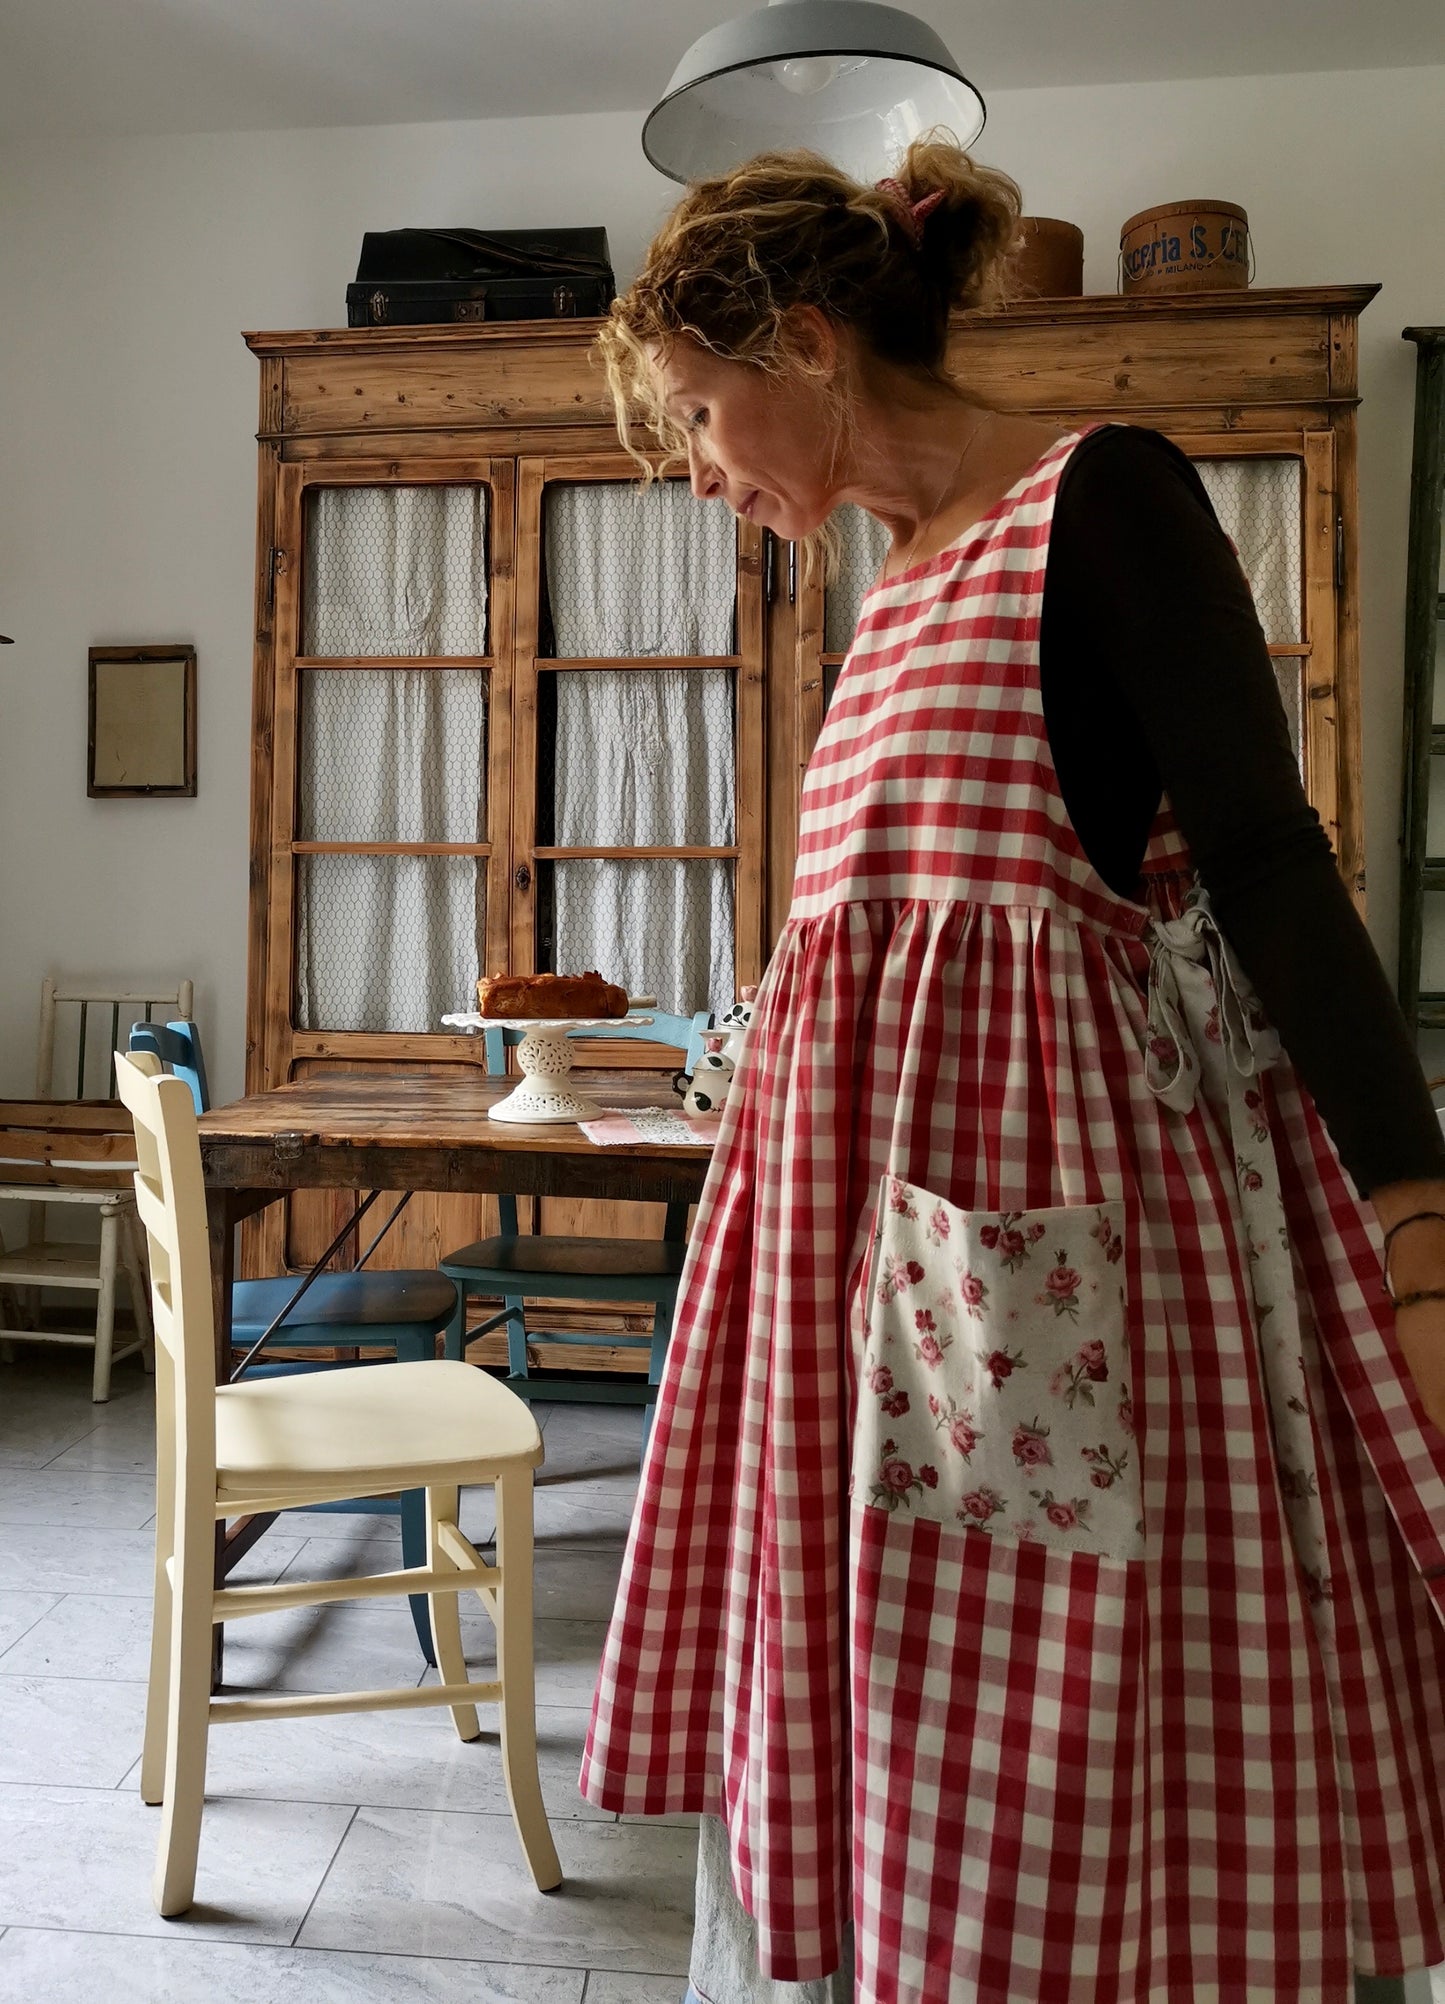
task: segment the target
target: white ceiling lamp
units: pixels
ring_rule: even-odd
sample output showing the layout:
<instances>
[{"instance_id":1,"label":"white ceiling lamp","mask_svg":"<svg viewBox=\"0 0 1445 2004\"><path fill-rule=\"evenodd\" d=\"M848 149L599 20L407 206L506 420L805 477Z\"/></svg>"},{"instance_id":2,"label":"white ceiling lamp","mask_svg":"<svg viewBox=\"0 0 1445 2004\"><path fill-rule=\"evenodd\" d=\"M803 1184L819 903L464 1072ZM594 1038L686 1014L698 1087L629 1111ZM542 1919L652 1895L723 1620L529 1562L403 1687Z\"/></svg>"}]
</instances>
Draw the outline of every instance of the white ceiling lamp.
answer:
<instances>
[{"instance_id":1,"label":"white ceiling lamp","mask_svg":"<svg viewBox=\"0 0 1445 2004\"><path fill-rule=\"evenodd\" d=\"M723 172L762 151L811 147L866 183L889 173L911 140L940 125L968 147L983 130L984 102L934 31L905 11L868 0L771 0L769 5L725 23L701 36L683 56L664 95L643 124L643 148L653 166L677 181L690 182Z\"/></svg>"}]
</instances>

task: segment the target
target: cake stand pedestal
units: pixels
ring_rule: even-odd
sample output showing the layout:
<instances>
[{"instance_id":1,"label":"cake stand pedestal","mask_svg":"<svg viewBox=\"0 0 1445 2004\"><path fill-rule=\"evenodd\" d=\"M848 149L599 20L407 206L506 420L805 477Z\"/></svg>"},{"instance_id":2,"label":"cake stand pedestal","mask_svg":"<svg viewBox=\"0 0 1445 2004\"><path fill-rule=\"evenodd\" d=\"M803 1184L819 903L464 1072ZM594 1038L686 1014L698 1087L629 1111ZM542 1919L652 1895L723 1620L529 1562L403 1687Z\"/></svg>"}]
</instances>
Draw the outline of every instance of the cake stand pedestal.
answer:
<instances>
[{"instance_id":1,"label":"cake stand pedestal","mask_svg":"<svg viewBox=\"0 0 1445 2004\"><path fill-rule=\"evenodd\" d=\"M516 1052L523 1078L513 1091L489 1110L489 1119L526 1124L570 1124L603 1116L604 1108L589 1096L574 1089L571 1079L575 1052L567 1033L590 1028L614 1027L621 1020L646 1026L653 1018L643 1016L579 1019L494 1019L473 1012L443 1016L444 1026L472 1031L495 1029L525 1032Z\"/></svg>"}]
</instances>

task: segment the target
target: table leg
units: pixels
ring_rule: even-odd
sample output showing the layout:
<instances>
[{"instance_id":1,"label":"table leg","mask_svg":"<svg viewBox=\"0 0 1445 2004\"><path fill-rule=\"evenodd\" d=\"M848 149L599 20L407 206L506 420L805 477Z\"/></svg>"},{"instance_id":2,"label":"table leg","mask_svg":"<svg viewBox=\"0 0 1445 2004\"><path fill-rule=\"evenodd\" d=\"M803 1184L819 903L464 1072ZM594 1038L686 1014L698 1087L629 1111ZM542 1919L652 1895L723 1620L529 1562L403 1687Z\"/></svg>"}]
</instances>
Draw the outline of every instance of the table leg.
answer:
<instances>
[{"instance_id":1,"label":"table leg","mask_svg":"<svg viewBox=\"0 0 1445 2004\"><path fill-rule=\"evenodd\" d=\"M212 1286L213 1326L215 1350L215 1379L218 1386L228 1382L230 1368L232 1295L235 1263L234 1247L236 1220L229 1190L213 1189L207 1192L208 1232Z\"/></svg>"},{"instance_id":2,"label":"table leg","mask_svg":"<svg viewBox=\"0 0 1445 2004\"><path fill-rule=\"evenodd\" d=\"M234 1277L235 1222L228 1191L214 1189L207 1192L208 1231L212 1287L213 1333L215 1352L215 1378L218 1386L228 1382L231 1335L231 1302ZM240 1554L227 1554L227 1522L218 1518L215 1529L216 1585L223 1584L230 1566ZM212 1669L212 1690L219 1690L224 1680L224 1641L222 1624L213 1626Z\"/></svg>"}]
</instances>

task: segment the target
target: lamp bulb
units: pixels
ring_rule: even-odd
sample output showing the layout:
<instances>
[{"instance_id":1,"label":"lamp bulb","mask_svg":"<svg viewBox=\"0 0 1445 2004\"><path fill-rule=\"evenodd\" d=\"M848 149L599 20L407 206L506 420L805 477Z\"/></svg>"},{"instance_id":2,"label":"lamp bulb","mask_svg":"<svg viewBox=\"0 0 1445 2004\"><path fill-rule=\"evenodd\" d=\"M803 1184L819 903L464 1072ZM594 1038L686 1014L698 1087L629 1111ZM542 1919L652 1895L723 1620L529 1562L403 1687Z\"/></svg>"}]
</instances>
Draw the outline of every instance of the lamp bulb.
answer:
<instances>
[{"instance_id":1,"label":"lamp bulb","mask_svg":"<svg viewBox=\"0 0 1445 2004\"><path fill-rule=\"evenodd\" d=\"M839 72L839 63L829 55L790 58L772 65L772 74L775 80L794 96L811 96L825 89L835 81Z\"/></svg>"}]
</instances>

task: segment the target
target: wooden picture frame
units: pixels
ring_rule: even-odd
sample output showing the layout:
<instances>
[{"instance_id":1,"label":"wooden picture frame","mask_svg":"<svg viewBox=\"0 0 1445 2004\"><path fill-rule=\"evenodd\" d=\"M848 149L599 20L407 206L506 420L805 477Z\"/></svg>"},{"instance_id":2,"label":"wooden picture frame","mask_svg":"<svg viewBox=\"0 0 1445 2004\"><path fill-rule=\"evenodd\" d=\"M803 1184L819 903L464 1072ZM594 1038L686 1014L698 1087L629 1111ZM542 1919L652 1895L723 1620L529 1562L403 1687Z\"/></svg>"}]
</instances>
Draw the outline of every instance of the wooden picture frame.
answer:
<instances>
[{"instance_id":1,"label":"wooden picture frame","mask_svg":"<svg viewBox=\"0 0 1445 2004\"><path fill-rule=\"evenodd\" d=\"M197 658L194 646L178 645L91 647L88 659L88 750L87 791L90 798L147 797L195 797L197 790Z\"/></svg>"}]
</instances>

